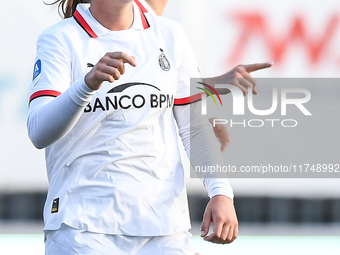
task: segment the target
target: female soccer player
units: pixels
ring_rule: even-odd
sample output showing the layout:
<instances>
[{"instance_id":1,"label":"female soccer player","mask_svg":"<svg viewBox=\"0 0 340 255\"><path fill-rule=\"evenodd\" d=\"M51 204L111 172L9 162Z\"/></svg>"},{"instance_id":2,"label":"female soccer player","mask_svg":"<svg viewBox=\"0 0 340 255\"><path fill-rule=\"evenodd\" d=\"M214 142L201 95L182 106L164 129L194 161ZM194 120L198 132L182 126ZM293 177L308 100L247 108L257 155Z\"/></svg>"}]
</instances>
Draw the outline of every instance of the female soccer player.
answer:
<instances>
[{"instance_id":1,"label":"female soccer player","mask_svg":"<svg viewBox=\"0 0 340 255\"><path fill-rule=\"evenodd\" d=\"M60 0L65 12L65 19L45 31L39 38L37 44L37 55L31 87L30 110L28 121L29 136L36 148L45 148L49 188L44 210L46 254L194 254L188 231L190 227L183 171L178 150L175 125L177 124L182 141L193 165L206 166L224 164L209 123L193 113L200 111L199 102L193 102L189 90L190 77L199 77L197 66L188 41L183 31L178 25L162 18L149 15L144 7L136 0L92 0L90 4L78 4L85 1ZM220 243L231 243L237 236L237 220L233 204L233 192L227 180L200 176L211 199L207 206L204 224L207 232L210 223L214 223L214 230L205 240ZM190 116L189 103L193 103Z\"/></svg>"}]
</instances>

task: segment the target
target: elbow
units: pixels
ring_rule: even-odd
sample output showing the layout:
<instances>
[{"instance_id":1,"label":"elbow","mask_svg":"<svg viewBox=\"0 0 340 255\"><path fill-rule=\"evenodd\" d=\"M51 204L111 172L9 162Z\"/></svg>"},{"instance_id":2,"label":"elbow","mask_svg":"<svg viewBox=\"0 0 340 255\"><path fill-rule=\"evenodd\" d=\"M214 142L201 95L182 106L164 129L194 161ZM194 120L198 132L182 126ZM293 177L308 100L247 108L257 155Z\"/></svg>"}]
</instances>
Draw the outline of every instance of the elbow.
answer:
<instances>
[{"instance_id":1,"label":"elbow","mask_svg":"<svg viewBox=\"0 0 340 255\"><path fill-rule=\"evenodd\" d=\"M44 144L43 141L41 141L37 135L31 133L33 133L29 128L28 130L28 136L35 148L39 149L43 149L47 147L48 146Z\"/></svg>"},{"instance_id":2,"label":"elbow","mask_svg":"<svg viewBox=\"0 0 340 255\"><path fill-rule=\"evenodd\" d=\"M35 148L39 149L43 149L47 147L47 146L44 145L37 142L33 142L32 140L32 142L35 147Z\"/></svg>"},{"instance_id":3,"label":"elbow","mask_svg":"<svg viewBox=\"0 0 340 255\"><path fill-rule=\"evenodd\" d=\"M31 116L29 116L27 122L27 124L28 136L35 148L36 147L38 149L43 149L47 146L41 138L42 137L39 133L37 126L35 122L33 122L33 120Z\"/></svg>"},{"instance_id":4,"label":"elbow","mask_svg":"<svg viewBox=\"0 0 340 255\"><path fill-rule=\"evenodd\" d=\"M47 128L43 129L37 125L29 125L28 123L28 136L34 146L38 149L44 149L52 144L57 141L60 137L57 137L54 132L53 134L50 129L49 131Z\"/></svg>"}]
</instances>

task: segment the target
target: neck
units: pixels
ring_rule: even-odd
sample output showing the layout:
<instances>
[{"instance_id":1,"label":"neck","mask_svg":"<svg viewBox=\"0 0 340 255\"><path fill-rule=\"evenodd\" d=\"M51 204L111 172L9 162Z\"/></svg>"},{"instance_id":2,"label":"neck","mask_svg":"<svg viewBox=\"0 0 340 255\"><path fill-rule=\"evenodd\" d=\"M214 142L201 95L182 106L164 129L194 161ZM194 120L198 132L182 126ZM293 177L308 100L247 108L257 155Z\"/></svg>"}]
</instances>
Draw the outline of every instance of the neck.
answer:
<instances>
[{"instance_id":1,"label":"neck","mask_svg":"<svg viewBox=\"0 0 340 255\"><path fill-rule=\"evenodd\" d=\"M108 29L113 31L126 30L130 28L133 22L133 7L132 0L109 0L111 1L105 0L92 0L90 10L93 17L102 25Z\"/></svg>"}]
</instances>

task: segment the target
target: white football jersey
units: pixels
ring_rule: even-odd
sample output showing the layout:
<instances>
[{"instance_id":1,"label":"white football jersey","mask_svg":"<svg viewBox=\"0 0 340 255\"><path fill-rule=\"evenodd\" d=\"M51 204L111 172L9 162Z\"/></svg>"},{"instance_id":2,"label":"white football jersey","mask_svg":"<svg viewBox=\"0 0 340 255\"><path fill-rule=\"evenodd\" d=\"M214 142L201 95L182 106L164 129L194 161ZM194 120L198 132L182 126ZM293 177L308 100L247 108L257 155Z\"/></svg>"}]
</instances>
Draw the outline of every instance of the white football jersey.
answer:
<instances>
[{"instance_id":1,"label":"white football jersey","mask_svg":"<svg viewBox=\"0 0 340 255\"><path fill-rule=\"evenodd\" d=\"M84 75L108 52L121 51L135 57L138 67L125 65L126 70L119 80L112 83L104 82L101 87L94 95L76 124L66 135L46 148L46 159L48 179L50 185L44 210L45 230L58 229L63 222L72 227L100 233L146 236L165 235L177 233L188 230L190 225L183 170L178 149L176 129L172 109L175 104L185 104L190 102L190 77L200 77L193 53L183 30L175 23L164 18L149 15L144 7L135 0L134 5L134 22L130 30L110 31L94 19L90 13L88 4L79 4L73 17L64 20L46 30L39 38L37 44L37 55L30 102L40 97L57 97L76 83L84 83Z\"/></svg>"}]
</instances>

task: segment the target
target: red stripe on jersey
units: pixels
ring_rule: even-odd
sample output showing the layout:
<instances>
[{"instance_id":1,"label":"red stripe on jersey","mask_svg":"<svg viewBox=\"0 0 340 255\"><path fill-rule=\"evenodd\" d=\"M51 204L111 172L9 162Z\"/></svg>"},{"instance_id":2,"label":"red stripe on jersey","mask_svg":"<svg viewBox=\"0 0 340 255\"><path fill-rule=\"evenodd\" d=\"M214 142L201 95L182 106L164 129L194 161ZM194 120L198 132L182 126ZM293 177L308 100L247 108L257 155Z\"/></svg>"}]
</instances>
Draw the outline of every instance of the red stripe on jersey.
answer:
<instances>
[{"instance_id":1,"label":"red stripe on jersey","mask_svg":"<svg viewBox=\"0 0 340 255\"><path fill-rule=\"evenodd\" d=\"M77 10L74 12L74 16L73 16L75 19L79 24L91 37L96 38L98 37L95 33L91 28L89 25Z\"/></svg>"},{"instance_id":2,"label":"red stripe on jersey","mask_svg":"<svg viewBox=\"0 0 340 255\"><path fill-rule=\"evenodd\" d=\"M139 11L140 9L140 13L143 27L145 29L149 28L150 26L144 14L144 13L140 7Z\"/></svg>"},{"instance_id":3,"label":"red stripe on jersey","mask_svg":"<svg viewBox=\"0 0 340 255\"><path fill-rule=\"evenodd\" d=\"M57 91L51 90L41 90L43 91L39 91L32 94L29 100L29 102L30 102L35 99L39 97L45 96L49 96L56 97L60 95L61 93Z\"/></svg>"},{"instance_id":4,"label":"red stripe on jersey","mask_svg":"<svg viewBox=\"0 0 340 255\"><path fill-rule=\"evenodd\" d=\"M143 28L146 29L150 27L150 26L144 14L144 13L148 13L147 9L137 0L135 0L135 2L139 8L142 22Z\"/></svg>"},{"instance_id":5,"label":"red stripe on jersey","mask_svg":"<svg viewBox=\"0 0 340 255\"><path fill-rule=\"evenodd\" d=\"M205 92L201 92L203 93L196 94L196 95L184 98L176 99L174 101L174 105L184 105L196 102L201 100L202 95L205 95Z\"/></svg>"},{"instance_id":6,"label":"red stripe on jersey","mask_svg":"<svg viewBox=\"0 0 340 255\"><path fill-rule=\"evenodd\" d=\"M147 9L137 0L135 0L135 2L142 11L142 12L147 13L148 13Z\"/></svg>"}]
</instances>

